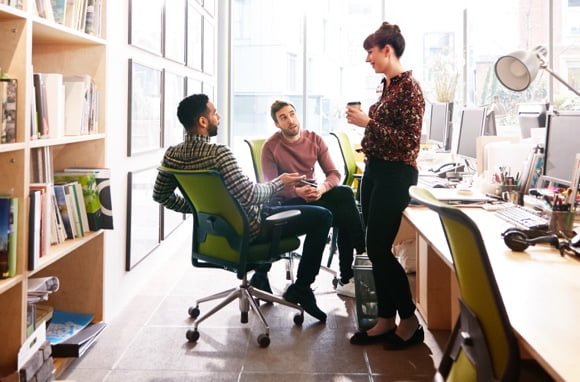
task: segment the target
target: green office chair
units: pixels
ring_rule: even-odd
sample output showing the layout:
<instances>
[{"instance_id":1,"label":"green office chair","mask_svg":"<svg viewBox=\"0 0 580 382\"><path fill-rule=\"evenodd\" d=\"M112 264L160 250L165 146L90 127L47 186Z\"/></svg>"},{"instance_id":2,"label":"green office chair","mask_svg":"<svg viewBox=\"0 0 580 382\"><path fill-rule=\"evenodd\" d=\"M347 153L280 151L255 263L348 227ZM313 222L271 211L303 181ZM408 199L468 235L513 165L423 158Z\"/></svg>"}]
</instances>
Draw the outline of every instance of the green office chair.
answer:
<instances>
[{"instance_id":1,"label":"green office chair","mask_svg":"<svg viewBox=\"0 0 580 382\"><path fill-rule=\"evenodd\" d=\"M458 381L462 382L477 381L515 381L525 375L521 380L551 380L543 370L532 360L520 360L519 348L508 318L493 272L484 243L477 225L461 210L438 201L428 190L412 185L409 191L411 198L438 213L444 230L453 260L454 267L460 290L460 313L433 381Z\"/></svg>"},{"instance_id":2,"label":"green office chair","mask_svg":"<svg viewBox=\"0 0 580 382\"><path fill-rule=\"evenodd\" d=\"M244 141L249 147L252 159L255 176L257 182L264 182L261 156L262 148L265 142L265 139L245 139ZM293 258L298 258L302 255L296 252L292 252L290 257L289 255L287 259L288 260L286 268L286 279L294 281L293 270ZM321 265L319 268L329 273L333 276L332 283L336 289L338 282L337 272L330 268L330 261L327 266ZM336 249L336 240L334 240L334 245Z\"/></svg>"},{"instance_id":3,"label":"green office chair","mask_svg":"<svg viewBox=\"0 0 580 382\"><path fill-rule=\"evenodd\" d=\"M242 323L248 323L248 314L250 307L257 315L266 330L256 338L260 347L267 347L270 342L268 325L256 301L258 299L269 302L274 302L291 307L300 311L294 317L294 324L301 325L304 319L303 308L271 294L258 289L250 285L246 274L260 265L272 263L282 258L283 254L297 249L300 244L298 237L280 238L281 228L288 220L301 213L297 210L288 211L269 216L266 220L273 230L273 237L271 241L259 243L249 243L249 224L246 214L240 205L228 192L220 174L210 170L176 170L163 167L158 170L172 175L177 179L180 191L192 207L194 218L192 256L192 264L196 267L221 268L235 273L242 282L240 286L197 300L195 306L189 308L190 317L196 319L192 329L187 330L186 337L191 342L196 342L199 338L198 325L234 300L239 300ZM199 303L220 299L224 299L203 316L197 319L200 313Z\"/></svg>"},{"instance_id":4,"label":"green office chair","mask_svg":"<svg viewBox=\"0 0 580 382\"><path fill-rule=\"evenodd\" d=\"M350 139L345 132L330 132L330 134L336 138L340 150L344 165L344 171L343 184L352 188L359 211L361 211L360 204L360 187L362 176L363 175L357 172L357 166L353 148ZM327 266L330 267L334 256L337 250L338 229L333 229L329 255L327 262Z\"/></svg>"},{"instance_id":5,"label":"green office chair","mask_svg":"<svg viewBox=\"0 0 580 382\"><path fill-rule=\"evenodd\" d=\"M354 150L349 137L346 133L338 131L329 133L337 139L343 160L344 166L344 173L343 184L352 187L356 200L360 200L359 190L360 188L360 181L363 175L357 172L357 165Z\"/></svg>"},{"instance_id":6,"label":"green office chair","mask_svg":"<svg viewBox=\"0 0 580 382\"><path fill-rule=\"evenodd\" d=\"M256 182L259 183L265 182L264 181L262 166L261 157L262 148L265 142L265 139L261 139L244 139L245 142L248 146L250 150Z\"/></svg>"}]
</instances>

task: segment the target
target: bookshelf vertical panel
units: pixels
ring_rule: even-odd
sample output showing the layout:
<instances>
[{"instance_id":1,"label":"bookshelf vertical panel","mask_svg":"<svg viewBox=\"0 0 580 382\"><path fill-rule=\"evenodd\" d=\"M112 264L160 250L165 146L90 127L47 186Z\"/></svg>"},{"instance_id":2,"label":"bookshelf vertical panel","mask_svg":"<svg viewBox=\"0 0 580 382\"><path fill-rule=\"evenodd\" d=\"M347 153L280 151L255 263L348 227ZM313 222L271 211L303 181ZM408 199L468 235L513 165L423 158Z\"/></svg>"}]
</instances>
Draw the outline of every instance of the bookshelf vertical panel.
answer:
<instances>
[{"instance_id":1,"label":"bookshelf vertical panel","mask_svg":"<svg viewBox=\"0 0 580 382\"><path fill-rule=\"evenodd\" d=\"M103 271L103 234L94 237L81 247L75 250L38 272L35 277L59 276L60 286L58 291L50 295L49 300L50 304L56 309L73 312L94 314L94 321L101 321L103 317L104 296L103 289L104 276Z\"/></svg>"},{"instance_id":2,"label":"bookshelf vertical panel","mask_svg":"<svg viewBox=\"0 0 580 382\"><path fill-rule=\"evenodd\" d=\"M26 114L26 103L27 69L29 65L26 54L27 38L27 27L26 20L19 19L3 20L0 19L0 36L2 36L2 42L0 45L0 72L6 74L9 78L17 80L17 102L16 123L17 128L16 135L16 141L21 142L25 141L27 121Z\"/></svg>"},{"instance_id":3,"label":"bookshelf vertical panel","mask_svg":"<svg viewBox=\"0 0 580 382\"><path fill-rule=\"evenodd\" d=\"M0 153L0 178L2 179L0 183L0 194L4 194L16 196L21 196L24 194L25 186L25 181L23 177L25 173L25 154L24 150L14 150Z\"/></svg>"},{"instance_id":4,"label":"bookshelf vertical panel","mask_svg":"<svg viewBox=\"0 0 580 382\"><path fill-rule=\"evenodd\" d=\"M20 282L0 295L0 332L2 336L2 344L0 347L0 376L8 374L16 369L17 357L20 345L24 341L26 328L25 305L26 296L23 293L23 284Z\"/></svg>"}]
</instances>

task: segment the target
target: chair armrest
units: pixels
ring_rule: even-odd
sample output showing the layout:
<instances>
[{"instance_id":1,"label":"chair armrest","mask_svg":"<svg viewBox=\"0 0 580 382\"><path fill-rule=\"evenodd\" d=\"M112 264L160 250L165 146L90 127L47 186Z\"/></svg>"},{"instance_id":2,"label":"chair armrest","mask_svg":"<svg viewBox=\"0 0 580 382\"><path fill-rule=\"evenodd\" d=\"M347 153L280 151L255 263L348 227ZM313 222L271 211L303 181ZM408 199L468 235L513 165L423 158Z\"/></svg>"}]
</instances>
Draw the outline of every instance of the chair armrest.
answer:
<instances>
[{"instance_id":1,"label":"chair armrest","mask_svg":"<svg viewBox=\"0 0 580 382\"><path fill-rule=\"evenodd\" d=\"M270 224L276 224L281 222L285 222L291 219L300 215L301 215L301 211L299 210L286 210L288 211L283 211L270 215L266 217L266 221Z\"/></svg>"}]
</instances>

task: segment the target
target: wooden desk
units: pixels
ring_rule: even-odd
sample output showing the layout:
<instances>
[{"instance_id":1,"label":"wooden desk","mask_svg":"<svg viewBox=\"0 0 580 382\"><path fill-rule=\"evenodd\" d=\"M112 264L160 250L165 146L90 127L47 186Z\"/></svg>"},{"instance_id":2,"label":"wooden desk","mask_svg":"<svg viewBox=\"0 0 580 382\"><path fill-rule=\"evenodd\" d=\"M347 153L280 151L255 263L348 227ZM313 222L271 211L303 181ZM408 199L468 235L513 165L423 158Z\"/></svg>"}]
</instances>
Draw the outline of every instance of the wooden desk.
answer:
<instances>
[{"instance_id":1,"label":"wooden desk","mask_svg":"<svg viewBox=\"0 0 580 382\"><path fill-rule=\"evenodd\" d=\"M479 226L511 324L520 343L523 357L532 356L558 381L580 381L580 331L577 326L580 315L580 260L567 256L563 257L552 247L542 244L530 247L524 252L514 252L508 249L500 235L509 225L492 213L479 208L464 208L466 212ZM417 307L430 329L451 329L459 310L457 301L459 290L455 277L450 253L437 214L424 207L408 207L404 215L404 222L414 229L417 242L417 264L416 293Z\"/></svg>"}]
</instances>

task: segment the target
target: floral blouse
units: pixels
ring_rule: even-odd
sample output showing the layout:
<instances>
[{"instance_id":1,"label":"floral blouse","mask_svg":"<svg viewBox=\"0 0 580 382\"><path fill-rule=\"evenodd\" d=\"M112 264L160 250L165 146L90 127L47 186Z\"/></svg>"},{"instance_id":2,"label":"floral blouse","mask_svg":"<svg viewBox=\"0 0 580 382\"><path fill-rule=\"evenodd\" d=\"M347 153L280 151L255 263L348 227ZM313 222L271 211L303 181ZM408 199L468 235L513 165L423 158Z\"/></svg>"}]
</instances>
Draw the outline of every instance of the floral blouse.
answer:
<instances>
[{"instance_id":1,"label":"floral blouse","mask_svg":"<svg viewBox=\"0 0 580 382\"><path fill-rule=\"evenodd\" d=\"M425 103L422 91L418 83L412 76L412 71L406 71L391 79L388 85L386 79L382 80L382 93L379 100L370 107L369 114L370 120L366 128L361 144L363 151L368 158L372 157L388 161L401 162L417 168L416 159L419 153L423 115L425 110Z\"/></svg>"}]
</instances>

